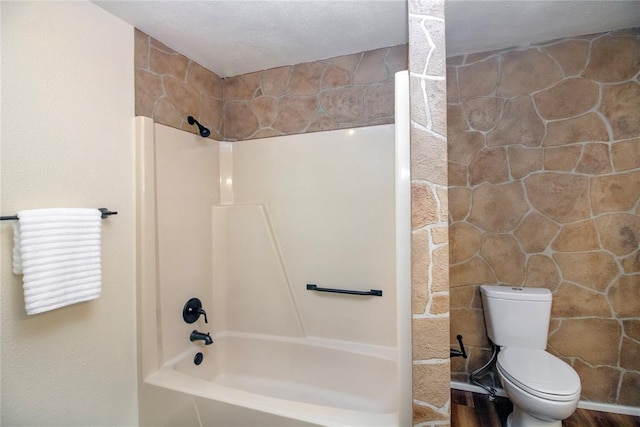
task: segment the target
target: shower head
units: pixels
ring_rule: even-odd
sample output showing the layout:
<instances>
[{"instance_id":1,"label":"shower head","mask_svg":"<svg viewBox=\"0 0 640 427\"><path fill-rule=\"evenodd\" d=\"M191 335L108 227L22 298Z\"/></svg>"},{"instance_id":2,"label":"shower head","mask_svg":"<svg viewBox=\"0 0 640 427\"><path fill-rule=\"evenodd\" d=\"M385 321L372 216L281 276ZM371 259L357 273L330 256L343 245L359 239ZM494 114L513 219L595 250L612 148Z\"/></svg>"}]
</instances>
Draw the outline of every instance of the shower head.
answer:
<instances>
[{"instance_id":1,"label":"shower head","mask_svg":"<svg viewBox=\"0 0 640 427\"><path fill-rule=\"evenodd\" d=\"M210 131L209 129L203 126L196 120L191 116L188 116L187 120L190 125L197 125L200 135L205 138L209 136L211 132Z\"/></svg>"}]
</instances>

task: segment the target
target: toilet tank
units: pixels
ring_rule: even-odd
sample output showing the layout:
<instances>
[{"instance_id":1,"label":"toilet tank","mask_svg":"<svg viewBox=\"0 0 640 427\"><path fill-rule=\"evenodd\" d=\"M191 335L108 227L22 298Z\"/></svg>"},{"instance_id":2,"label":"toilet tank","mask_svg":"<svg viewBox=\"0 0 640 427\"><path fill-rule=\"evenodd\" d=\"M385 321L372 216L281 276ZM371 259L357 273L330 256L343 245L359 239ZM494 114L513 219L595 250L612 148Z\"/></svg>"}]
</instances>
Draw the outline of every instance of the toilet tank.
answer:
<instances>
[{"instance_id":1,"label":"toilet tank","mask_svg":"<svg viewBox=\"0 0 640 427\"><path fill-rule=\"evenodd\" d=\"M552 299L551 292L544 288L523 288L503 286L480 285L485 320L488 336L494 344L503 347L513 347L546 349Z\"/></svg>"}]
</instances>

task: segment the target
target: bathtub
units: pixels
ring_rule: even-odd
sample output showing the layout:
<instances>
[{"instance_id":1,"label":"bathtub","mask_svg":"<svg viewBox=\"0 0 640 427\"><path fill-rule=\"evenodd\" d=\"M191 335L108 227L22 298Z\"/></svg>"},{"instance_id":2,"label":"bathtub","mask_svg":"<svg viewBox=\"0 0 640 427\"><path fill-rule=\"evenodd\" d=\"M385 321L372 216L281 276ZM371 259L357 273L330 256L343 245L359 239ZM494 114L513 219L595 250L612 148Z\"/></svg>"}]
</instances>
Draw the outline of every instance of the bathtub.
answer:
<instances>
[{"instance_id":1,"label":"bathtub","mask_svg":"<svg viewBox=\"0 0 640 427\"><path fill-rule=\"evenodd\" d=\"M150 118L136 117L138 199L137 204L137 295L138 403L140 425L199 427L403 426L412 425L410 305L410 187L408 129L408 75L405 71L402 87L405 94L403 126L384 125L347 130L310 133L292 140L287 137L229 143L209 140L189 133L153 123ZM328 294L308 291L308 282L362 290L375 289L383 291L383 297ZM208 322L186 323L182 317L184 302L198 296L208 314ZM215 341L209 346L188 341L192 330L211 333ZM347 184L354 180L362 183L356 204ZM193 356L202 351L203 363L195 365ZM291 171L296 179L279 177L282 171ZM388 161L394 158L394 131L396 141L395 168ZM338 222L330 227L324 223L329 218ZM278 174L266 174L264 168L274 169ZM364 151L368 162L360 161Z\"/></svg>"},{"instance_id":2,"label":"bathtub","mask_svg":"<svg viewBox=\"0 0 640 427\"><path fill-rule=\"evenodd\" d=\"M297 339L233 333L215 337L212 346L194 345L146 379L146 383L212 400L240 406L308 423L329 426L390 426L398 423L397 368L395 349L310 338ZM205 357L200 365L194 364L194 355L201 351Z\"/></svg>"}]
</instances>

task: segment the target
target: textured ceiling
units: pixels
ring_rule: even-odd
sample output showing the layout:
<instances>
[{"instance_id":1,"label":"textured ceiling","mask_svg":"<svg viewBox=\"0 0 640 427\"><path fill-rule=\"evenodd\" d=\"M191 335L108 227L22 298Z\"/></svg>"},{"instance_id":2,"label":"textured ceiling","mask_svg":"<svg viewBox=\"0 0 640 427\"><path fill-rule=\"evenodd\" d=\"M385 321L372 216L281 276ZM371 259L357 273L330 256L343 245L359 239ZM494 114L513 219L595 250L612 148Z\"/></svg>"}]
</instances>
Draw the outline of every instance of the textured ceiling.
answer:
<instances>
[{"instance_id":1,"label":"textured ceiling","mask_svg":"<svg viewBox=\"0 0 640 427\"><path fill-rule=\"evenodd\" d=\"M205 1L93 1L98 5L222 77L227 77L256 71L407 43L407 2L402 0L209 0ZM495 49L564 37L640 26L640 1L549 1L464 1L446 0L447 56Z\"/></svg>"}]
</instances>

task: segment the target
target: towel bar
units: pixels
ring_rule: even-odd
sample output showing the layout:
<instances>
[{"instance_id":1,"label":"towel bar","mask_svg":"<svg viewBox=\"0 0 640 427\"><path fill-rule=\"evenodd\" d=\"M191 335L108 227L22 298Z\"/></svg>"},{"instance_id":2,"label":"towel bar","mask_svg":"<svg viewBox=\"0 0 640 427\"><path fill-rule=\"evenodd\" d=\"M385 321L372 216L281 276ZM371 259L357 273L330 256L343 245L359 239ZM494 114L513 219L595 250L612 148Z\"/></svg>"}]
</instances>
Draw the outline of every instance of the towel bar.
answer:
<instances>
[{"instance_id":1,"label":"towel bar","mask_svg":"<svg viewBox=\"0 0 640 427\"><path fill-rule=\"evenodd\" d=\"M307 284L305 289L309 290L321 292L338 293L354 295L371 296L382 296L382 290L375 290L373 289L369 291L361 291L342 289L325 288L321 288L314 284Z\"/></svg>"},{"instance_id":2,"label":"towel bar","mask_svg":"<svg viewBox=\"0 0 640 427\"><path fill-rule=\"evenodd\" d=\"M112 215L116 215L119 213L116 211L110 211L109 209L105 208L100 208L98 209L101 213L101 219L105 219ZM11 216L0 216L0 221L11 220L17 220L19 219L16 214Z\"/></svg>"}]
</instances>

